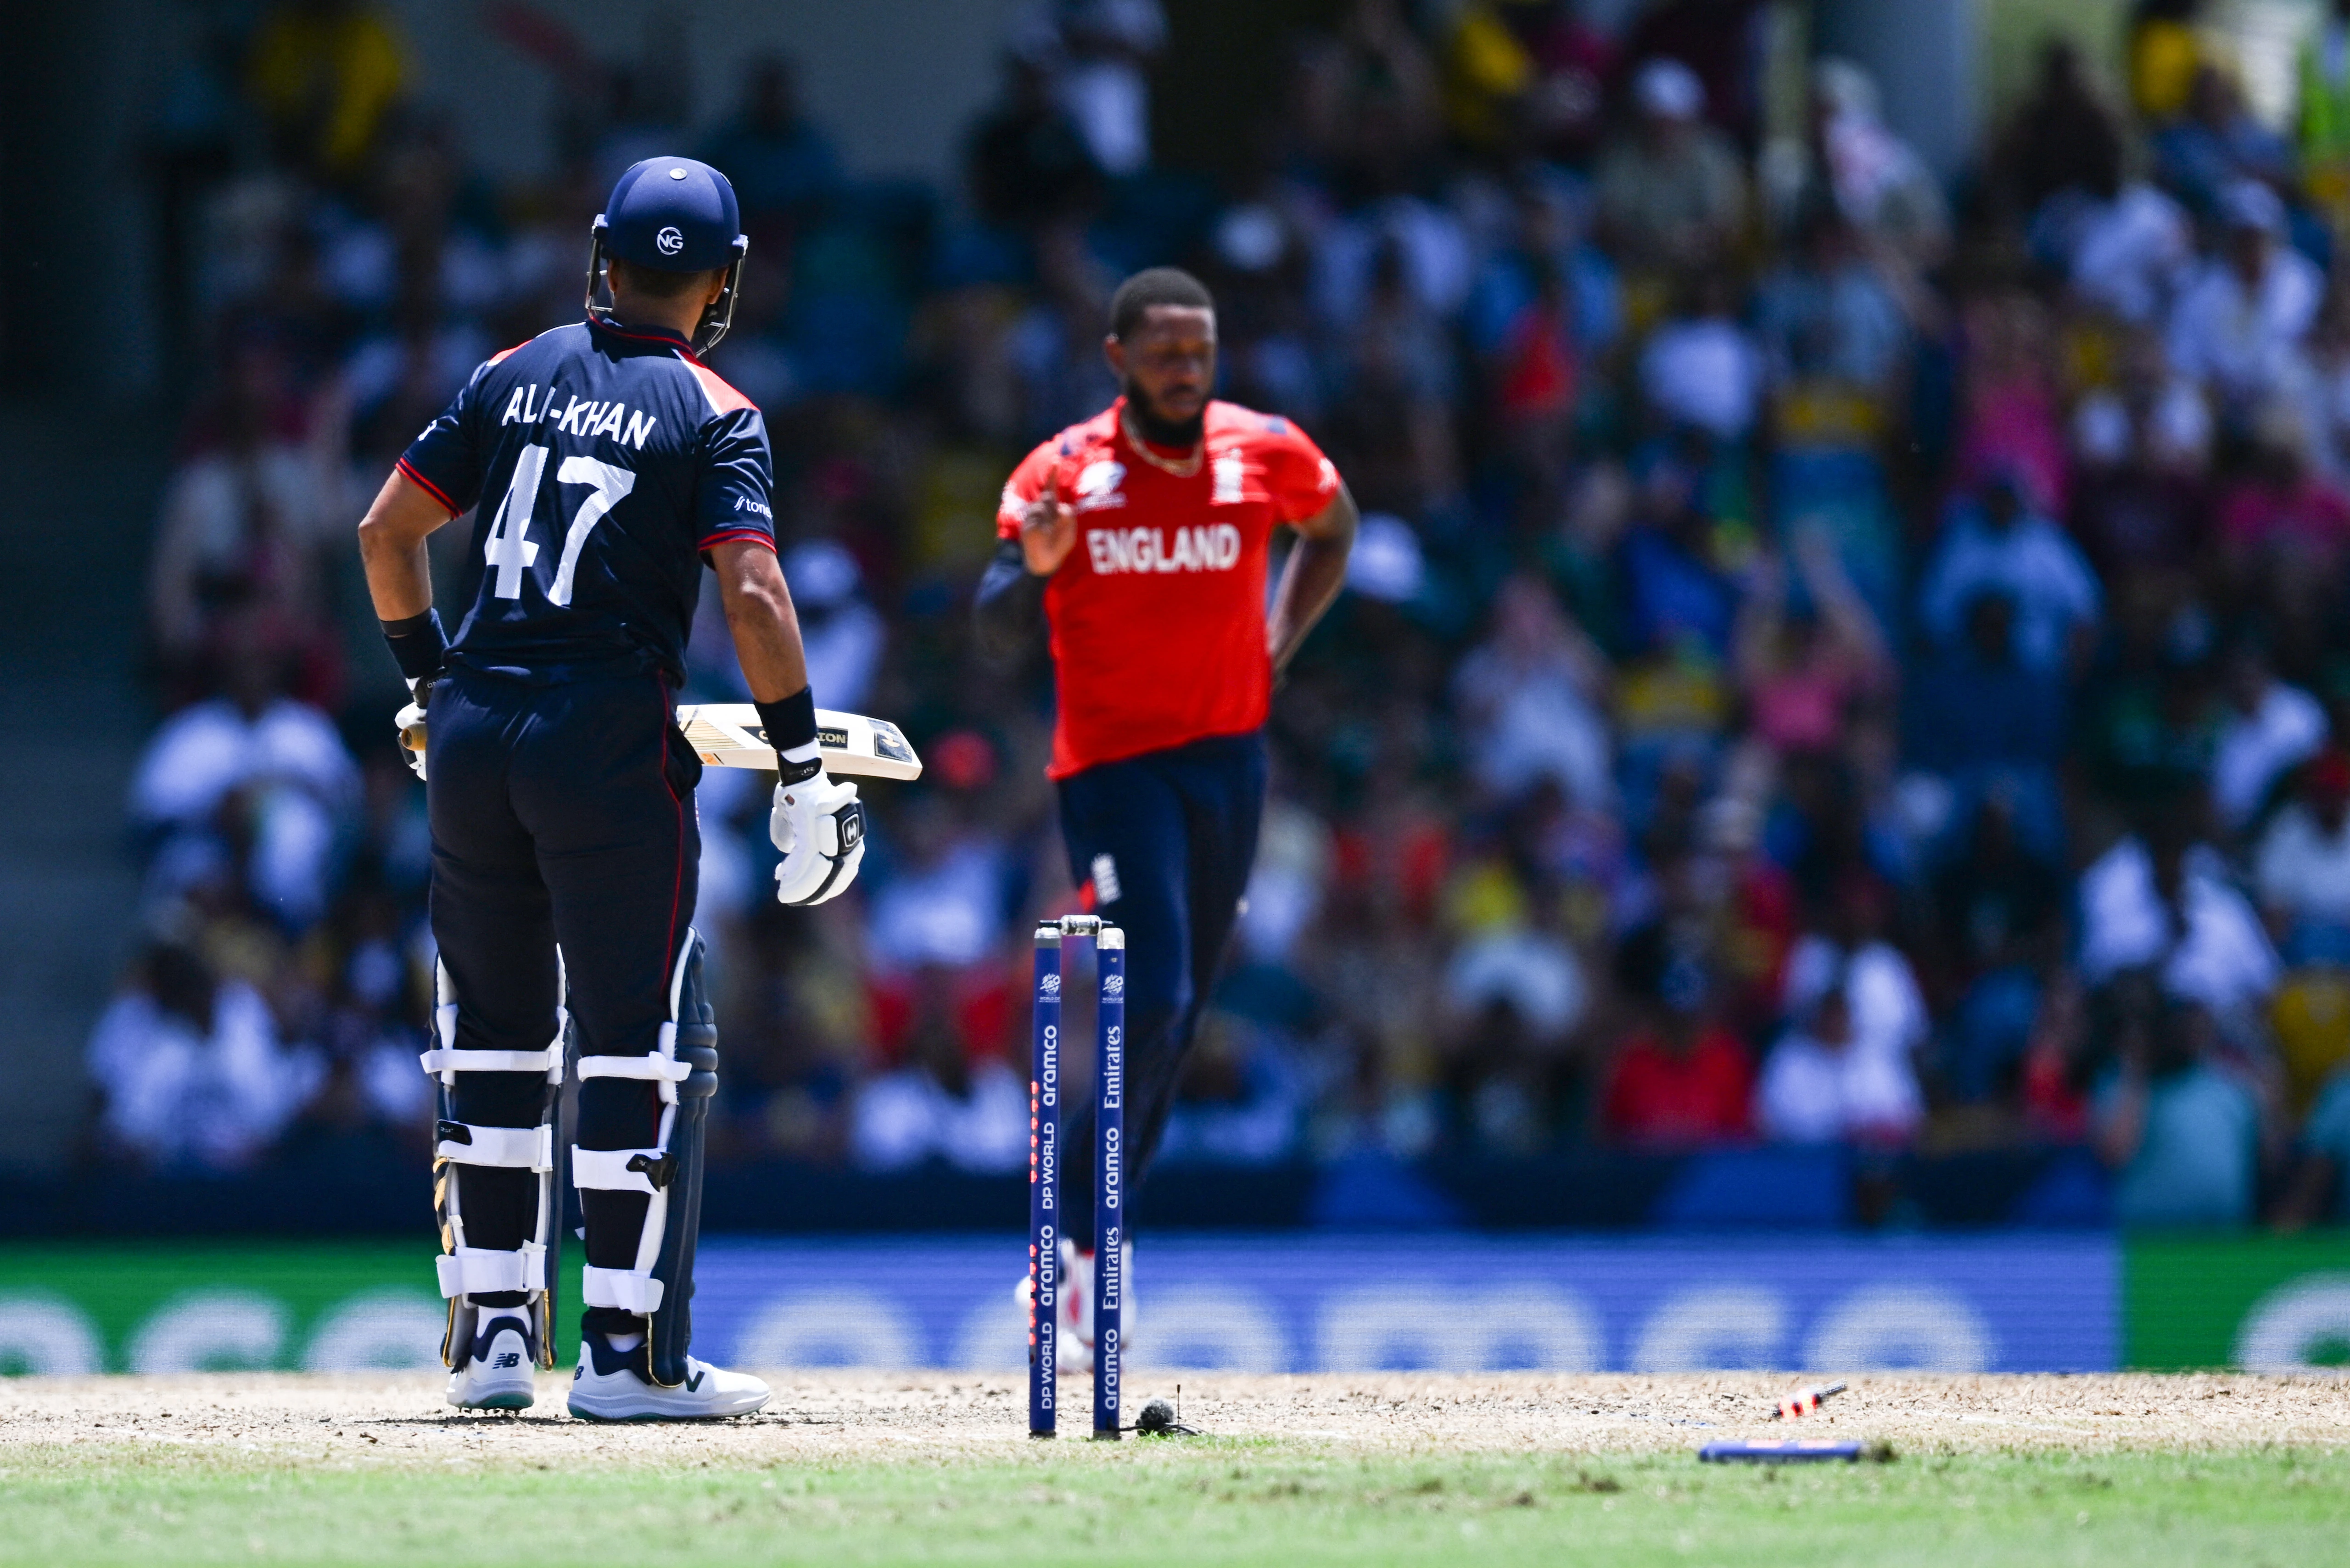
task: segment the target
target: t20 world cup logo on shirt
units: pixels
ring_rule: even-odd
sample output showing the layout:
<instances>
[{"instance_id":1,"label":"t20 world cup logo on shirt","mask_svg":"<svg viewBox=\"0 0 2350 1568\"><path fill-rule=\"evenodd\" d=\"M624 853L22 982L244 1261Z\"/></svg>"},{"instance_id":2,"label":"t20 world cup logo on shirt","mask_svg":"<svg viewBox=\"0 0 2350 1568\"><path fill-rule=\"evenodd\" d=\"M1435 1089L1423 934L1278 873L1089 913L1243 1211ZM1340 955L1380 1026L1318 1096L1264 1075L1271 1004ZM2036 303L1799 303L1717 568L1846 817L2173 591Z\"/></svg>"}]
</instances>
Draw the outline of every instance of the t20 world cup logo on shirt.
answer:
<instances>
[{"instance_id":1,"label":"t20 world cup logo on shirt","mask_svg":"<svg viewBox=\"0 0 2350 1568\"><path fill-rule=\"evenodd\" d=\"M1127 496L1118 489L1127 472L1123 464L1110 459L1099 459L1087 464L1080 472L1075 483L1076 500L1074 509L1079 512L1123 506L1127 504Z\"/></svg>"}]
</instances>

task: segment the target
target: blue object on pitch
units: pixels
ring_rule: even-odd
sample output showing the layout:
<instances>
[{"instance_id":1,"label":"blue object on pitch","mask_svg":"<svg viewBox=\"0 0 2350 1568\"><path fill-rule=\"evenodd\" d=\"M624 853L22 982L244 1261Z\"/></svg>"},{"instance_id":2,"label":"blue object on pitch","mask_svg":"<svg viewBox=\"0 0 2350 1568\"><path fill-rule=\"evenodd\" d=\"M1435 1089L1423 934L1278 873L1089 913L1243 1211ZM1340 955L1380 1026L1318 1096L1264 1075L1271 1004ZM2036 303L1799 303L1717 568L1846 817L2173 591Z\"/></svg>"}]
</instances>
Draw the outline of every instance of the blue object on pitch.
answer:
<instances>
[{"instance_id":1,"label":"blue object on pitch","mask_svg":"<svg viewBox=\"0 0 2350 1568\"><path fill-rule=\"evenodd\" d=\"M723 174L702 161L684 157L660 157L635 163L617 181L599 220L607 250L635 265L672 272L704 271L731 265L741 240L738 202L732 185Z\"/></svg>"},{"instance_id":2,"label":"blue object on pitch","mask_svg":"<svg viewBox=\"0 0 2350 1568\"><path fill-rule=\"evenodd\" d=\"M1031 1104L1029 1383L1029 1429L1031 1437L1052 1437L1055 1431L1057 1392L1057 1345L1060 1228L1058 1209L1061 1115L1058 1096L1062 972L1060 928L1055 921L1038 925L1035 940Z\"/></svg>"},{"instance_id":3,"label":"blue object on pitch","mask_svg":"<svg viewBox=\"0 0 2350 1568\"><path fill-rule=\"evenodd\" d=\"M1124 933L1105 922L1096 936L1099 974L1097 1136L1094 1297L1095 1362L1094 1438L1117 1441L1120 1431L1121 1335L1126 1233L1123 1228L1124 1126L1123 1108L1125 1040Z\"/></svg>"},{"instance_id":4,"label":"blue object on pitch","mask_svg":"<svg viewBox=\"0 0 2350 1568\"><path fill-rule=\"evenodd\" d=\"M1774 1463L1841 1461L1856 1463L1862 1456L1862 1444L1853 1441L1796 1440L1787 1441L1710 1443L1700 1449L1698 1456L1701 1462L1725 1463L1730 1462Z\"/></svg>"}]
</instances>

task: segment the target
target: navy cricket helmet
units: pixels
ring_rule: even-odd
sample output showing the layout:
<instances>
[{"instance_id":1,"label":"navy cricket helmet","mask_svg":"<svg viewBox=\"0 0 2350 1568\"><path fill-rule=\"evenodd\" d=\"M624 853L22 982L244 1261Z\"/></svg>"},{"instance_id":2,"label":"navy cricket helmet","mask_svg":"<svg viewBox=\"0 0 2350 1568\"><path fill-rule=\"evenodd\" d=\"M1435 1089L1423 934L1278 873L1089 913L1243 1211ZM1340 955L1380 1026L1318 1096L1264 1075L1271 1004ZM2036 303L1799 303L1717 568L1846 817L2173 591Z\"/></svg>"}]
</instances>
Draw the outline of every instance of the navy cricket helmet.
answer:
<instances>
[{"instance_id":1,"label":"navy cricket helmet","mask_svg":"<svg viewBox=\"0 0 2350 1568\"><path fill-rule=\"evenodd\" d=\"M634 164L620 176L593 225L588 284L588 314L608 321L609 309L596 299L608 254L646 269L673 272L698 272L724 267L727 274L720 298L708 308L691 337L696 349L706 351L723 338L731 325L741 267L748 248L747 238L739 232L739 205L726 176L705 163L685 157L655 157Z\"/></svg>"}]
</instances>

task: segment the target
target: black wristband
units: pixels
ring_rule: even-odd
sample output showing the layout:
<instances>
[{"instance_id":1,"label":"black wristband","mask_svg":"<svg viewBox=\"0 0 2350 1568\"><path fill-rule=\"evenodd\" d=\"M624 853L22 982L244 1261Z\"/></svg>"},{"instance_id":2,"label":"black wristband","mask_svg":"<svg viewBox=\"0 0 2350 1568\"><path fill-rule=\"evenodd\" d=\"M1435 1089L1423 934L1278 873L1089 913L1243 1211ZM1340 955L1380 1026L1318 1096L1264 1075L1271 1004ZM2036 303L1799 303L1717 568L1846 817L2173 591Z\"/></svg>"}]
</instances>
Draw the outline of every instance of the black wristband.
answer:
<instances>
[{"instance_id":1,"label":"black wristband","mask_svg":"<svg viewBox=\"0 0 2350 1568\"><path fill-rule=\"evenodd\" d=\"M812 688L804 688L798 692L777 701L754 703L768 743L780 754L809 744L817 739ZM791 772L790 764L781 764L783 771Z\"/></svg>"},{"instance_id":2,"label":"black wristband","mask_svg":"<svg viewBox=\"0 0 2350 1568\"><path fill-rule=\"evenodd\" d=\"M380 621L383 635L403 676L411 680L431 680L442 671L448 642L436 609L429 609L422 614L397 621Z\"/></svg>"}]
</instances>

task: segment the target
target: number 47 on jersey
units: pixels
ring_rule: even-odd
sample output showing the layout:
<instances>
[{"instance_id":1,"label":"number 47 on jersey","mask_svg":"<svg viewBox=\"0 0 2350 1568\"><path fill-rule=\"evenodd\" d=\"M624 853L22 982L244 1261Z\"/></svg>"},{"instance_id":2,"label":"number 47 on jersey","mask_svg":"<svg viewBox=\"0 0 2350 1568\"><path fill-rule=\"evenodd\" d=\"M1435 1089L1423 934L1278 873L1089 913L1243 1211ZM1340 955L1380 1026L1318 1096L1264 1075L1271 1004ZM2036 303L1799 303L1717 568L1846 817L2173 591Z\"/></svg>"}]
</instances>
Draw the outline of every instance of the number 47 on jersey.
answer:
<instances>
[{"instance_id":1,"label":"number 47 on jersey","mask_svg":"<svg viewBox=\"0 0 2350 1568\"><path fill-rule=\"evenodd\" d=\"M525 572L535 563L541 546L525 536L551 449L536 443L522 449L485 541L485 563L497 573L492 589L494 597L519 598ZM566 456L555 473L557 486L584 486L591 492L582 500L566 533L562 554L546 596L552 604L567 607L571 601L578 556L597 524L633 488L635 474L629 470L586 456Z\"/></svg>"}]
</instances>

